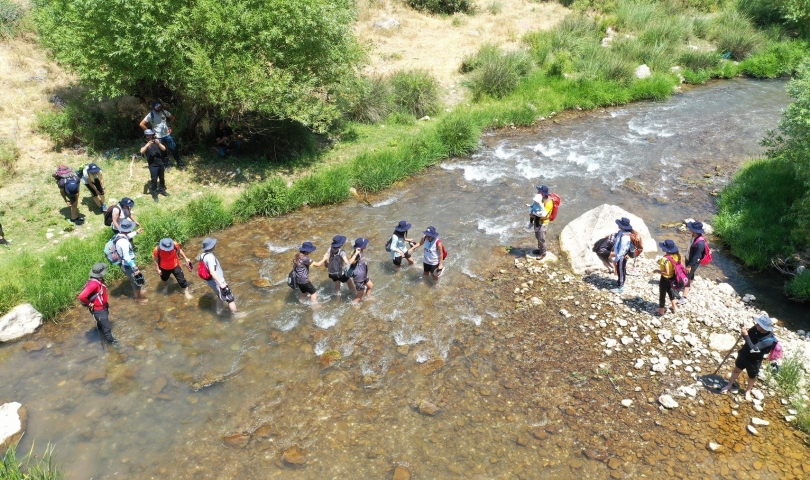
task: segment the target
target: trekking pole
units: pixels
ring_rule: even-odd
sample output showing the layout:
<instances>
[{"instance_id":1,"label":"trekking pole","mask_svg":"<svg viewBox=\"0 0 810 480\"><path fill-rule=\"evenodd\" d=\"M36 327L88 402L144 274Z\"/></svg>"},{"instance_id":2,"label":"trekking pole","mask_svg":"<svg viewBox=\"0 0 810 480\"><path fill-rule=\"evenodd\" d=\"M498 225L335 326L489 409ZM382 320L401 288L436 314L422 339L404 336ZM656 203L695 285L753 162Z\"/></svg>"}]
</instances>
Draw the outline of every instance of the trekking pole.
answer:
<instances>
[{"instance_id":1,"label":"trekking pole","mask_svg":"<svg viewBox=\"0 0 810 480\"><path fill-rule=\"evenodd\" d=\"M717 375L717 374L731 354L737 349L737 346L742 338L743 337L739 337L732 348L723 359L717 368L713 375Z\"/></svg>"}]
</instances>

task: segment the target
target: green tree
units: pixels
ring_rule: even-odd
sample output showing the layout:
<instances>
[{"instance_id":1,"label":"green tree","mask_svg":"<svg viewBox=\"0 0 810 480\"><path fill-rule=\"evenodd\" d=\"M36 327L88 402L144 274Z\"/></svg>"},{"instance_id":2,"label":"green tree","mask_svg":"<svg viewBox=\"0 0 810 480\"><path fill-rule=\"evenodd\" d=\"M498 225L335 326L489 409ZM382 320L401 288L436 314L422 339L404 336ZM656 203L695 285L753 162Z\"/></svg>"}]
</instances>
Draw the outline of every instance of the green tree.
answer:
<instances>
[{"instance_id":1,"label":"green tree","mask_svg":"<svg viewBox=\"0 0 810 480\"><path fill-rule=\"evenodd\" d=\"M145 97L160 92L180 102L184 109L197 113L201 111L252 113L268 118L296 120L316 130L322 130L338 115L328 93L352 75L364 55L351 30L355 14L354 3L350 0L111 0L34 0L34 17L42 41L59 62L74 70L98 97L128 94Z\"/></svg>"}]
</instances>

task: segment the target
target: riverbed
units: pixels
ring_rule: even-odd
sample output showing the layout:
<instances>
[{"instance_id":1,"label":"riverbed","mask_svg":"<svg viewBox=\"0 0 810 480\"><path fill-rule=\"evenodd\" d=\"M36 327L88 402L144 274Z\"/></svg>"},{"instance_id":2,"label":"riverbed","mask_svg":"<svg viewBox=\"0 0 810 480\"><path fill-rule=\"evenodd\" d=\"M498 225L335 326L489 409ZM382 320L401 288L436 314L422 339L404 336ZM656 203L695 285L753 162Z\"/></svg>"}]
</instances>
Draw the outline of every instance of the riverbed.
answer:
<instances>
[{"instance_id":1,"label":"riverbed","mask_svg":"<svg viewBox=\"0 0 810 480\"><path fill-rule=\"evenodd\" d=\"M473 157L450 160L378 195L354 199L334 207L302 210L280 218L258 219L218 232L217 253L245 318L215 315L210 290L195 277L192 301L185 300L173 282L166 293L153 275L147 278L149 305L135 306L125 283L112 290L111 315L121 347L103 346L86 311L74 309L26 341L0 347L3 376L0 399L26 404L30 423L21 448L53 442L69 478L384 478L399 464L419 478L529 478L610 475L605 463L581 456L583 443L618 442L634 428L630 417L589 416L586 411L556 420L545 438L519 443L529 429L547 424L550 406L588 390L574 392L570 373L588 371L589 351L562 342L551 345L549 370L530 382L511 349L517 337L523 349L543 328L542 318L531 325L518 322L509 303L500 300L490 274L514 259L506 250L533 248L533 236L524 230L534 186L543 183L563 197L563 207L551 231L553 238L567 222L600 203L613 203L645 219L655 238L673 238L684 246L688 236L657 225L689 217L709 221L714 206L711 192L722 188L742 162L761 153L757 140L776 125L787 100L783 83L736 79L698 88L663 102L647 102L547 120L534 129L489 133ZM312 270L320 305L303 302L284 284L296 248L307 239L319 247L312 257L319 259L335 234L369 238L370 277L375 286L373 299L353 307L347 291L338 299L324 269ZM401 218L413 223L411 238L433 224L450 252L439 286L423 279L421 264L396 270L382 247ZM717 249L713 265L700 272L710 278L725 278L741 292L755 293L768 311L790 325L807 330L807 309L761 291L762 279L745 271ZM295 446L306 465L294 468L280 457ZM441 409L434 417L418 412L423 400ZM677 475L691 472L666 463ZM199 253L199 239L185 249ZM649 433L666 440L666 431Z\"/></svg>"}]
</instances>

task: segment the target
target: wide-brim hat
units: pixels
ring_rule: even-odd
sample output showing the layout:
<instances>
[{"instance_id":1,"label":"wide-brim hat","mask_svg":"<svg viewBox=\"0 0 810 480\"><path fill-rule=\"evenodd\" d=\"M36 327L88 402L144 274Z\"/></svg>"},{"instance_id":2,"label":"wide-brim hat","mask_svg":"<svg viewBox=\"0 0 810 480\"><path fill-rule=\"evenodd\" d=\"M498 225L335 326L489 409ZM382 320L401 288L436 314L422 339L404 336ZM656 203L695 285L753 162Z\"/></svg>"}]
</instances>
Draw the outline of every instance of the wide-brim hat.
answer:
<instances>
[{"instance_id":1,"label":"wide-brim hat","mask_svg":"<svg viewBox=\"0 0 810 480\"><path fill-rule=\"evenodd\" d=\"M132 208L133 207L135 203L132 199L128 197L124 197L119 203L123 206L128 208Z\"/></svg>"},{"instance_id":2,"label":"wide-brim hat","mask_svg":"<svg viewBox=\"0 0 810 480\"><path fill-rule=\"evenodd\" d=\"M669 253L673 253L678 252L679 249L673 240L668 239L666 240L658 243L658 245L664 252Z\"/></svg>"},{"instance_id":3,"label":"wide-brim hat","mask_svg":"<svg viewBox=\"0 0 810 480\"><path fill-rule=\"evenodd\" d=\"M426 236L437 238L439 237L439 234L433 226L430 226L422 233Z\"/></svg>"},{"instance_id":4,"label":"wide-brim hat","mask_svg":"<svg viewBox=\"0 0 810 480\"><path fill-rule=\"evenodd\" d=\"M345 236L339 235L337 235L333 237L331 247L334 248L338 248L344 245L347 239Z\"/></svg>"},{"instance_id":5,"label":"wide-brim hat","mask_svg":"<svg viewBox=\"0 0 810 480\"><path fill-rule=\"evenodd\" d=\"M357 238L354 243L354 248L357 249L363 249L368 245L369 241L368 239L364 238Z\"/></svg>"},{"instance_id":6,"label":"wide-brim hat","mask_svg":"<svg viewBox=\"0 0 810 480\"><path fill-rule=\"evenodd\" d=\"M106 274L108 270L107 264L99 262L93 265L90 271L89 277L93 278L103 278Z\"/></svg>"},{"instance_id":7,"label":"wide-brim hat","mask_svg":"<svg viewBox=\"0 0 810 480\"><path fill-rule=\"evenodd\" d=\"M144 130L144 135L146 136L150 136L155 134L155 132L151 129L148 129Z\"/></svg>"},{"instance_id":8,"label":"wide-brim hat","mask_svg":"<svg viewBox=\"0 0 810 480\"><path fill-rule=\"evenodd\" d=\"M772 331L773 327L774 320L766 315L761 316L754 318L755 323L759 325L764 329L768 331Z\"/></svg>"},{"instance_id":9,"label":"wide-brim hat","mask_svg":"<svg viewBox=\"0 0 810 480\"><path fill-rule=\"evenodd\" d=\"M160 250L166 251L168 252L173 250L174 248L174 243L173 239L169 238L165 238L160 241L159 246Z\"/></svg>"},{"instance_id":10,"label":"wide-brim hat","mask_svg":"<svg viewBox=\"0 0 810 480\"><path fill-rule=\"evenodd\" d=\"M317 248L315 245L308 241L305 241L299 249L299 251L305 253L309 253L314 252Z\"/></svg>"},{"instance_id":11,"label":"wide-brim hat","mask_svg":"<svg viewBox=\"0 0 810 480\"><path fill-rule=\"evenodd\" d=\"M395 231L400 232L407 232L412 226L413 225L404 220L401 220L395 228Z\"/></svg>"},{"instance_id":12,"label":"wide-brim hat","mask_svg":"<svg viewBox=\"0 0 810 480\"><path fill-rule=\"evenodd\" d=\"M160 101L153 101L152 106L153 110L154 109L162 108L163 105L162 104Z\"/></svg>"},{"instance_id":13,"label":"wide-brim hat","mask_svg":"<svg viewBox=\"0 0 810 480\"><path fill-rule=\"evenodd\" d=\"M703 234L704 230L702 222L688 222L686 225L689 230L695 233L699 234Z\"/></svg>"},{"instance_id":14,"label":"wide-brim hat","mask_svg":"<svg viewBox=\"0 0 810 480\"><path fill-rule=\"evenodd\" d=\"M124 233L128 233L132 232L135 228L135 223L129 219L124 219L124 220L120 222L118 229L119 232Z\"/></svg>"},{"instance_id":15,"label":"wide-brim hat","mask_svg":"<svg viewBox=\"0 0 810 480\"><path fill-rule=\"evenodd\" d=\"M208 237L210 238L203 239L202 246L203 251L208 251L212 250L215 246L217 242L217 239Z\"/></svg>"},{"instance_id":16,"label":"wide-brim hat","mask_svg":"<svg viewBox=\"0 0 810 480\"><path fill-rule=\"evenodd\" d=\"M629 219L625 217L621 217L623 218L618 219L615 221L619 228L626 231L631 231L632 227Z\"/></svg>"},{"instance_id":17,"label":"wide-brim hat","mask_svg":"<svg viewBox=\"0 0 810 480\"><path fill-rule=\"evenodd\" d=\"M540 186L536 186L537 191L545 196L547 196L549 193L549 189L546 185L542 185Z\"/></svg>"},{"instance_id":18,"label":"wide-brim hat","mask_svg":"<svg viewBox=\"0 0 810 480\"><path fill-rule=\"evenodd\" d=\"M90 173L97 173L101 171L101 169L98 165L94 163L90 163L87 167L87 171Z\"/></svg>"}]
</instances>

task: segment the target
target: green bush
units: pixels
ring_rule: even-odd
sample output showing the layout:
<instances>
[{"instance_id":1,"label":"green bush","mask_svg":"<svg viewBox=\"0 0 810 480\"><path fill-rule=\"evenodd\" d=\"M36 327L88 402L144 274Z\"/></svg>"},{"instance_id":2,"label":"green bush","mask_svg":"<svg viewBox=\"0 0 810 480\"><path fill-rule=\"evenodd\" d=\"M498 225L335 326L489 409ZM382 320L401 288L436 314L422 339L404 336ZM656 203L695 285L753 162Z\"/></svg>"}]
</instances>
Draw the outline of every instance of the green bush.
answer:
<instances>
[{"instance_id":1,"label":"green bush","mask_svg":"<svg viewBox=\"0 0 810 480\"><path fill-rule=\"evenodd\" d=\"M76 141L76 134L72 119L67 111L63 110L55 111L51 110L36 112L35 130L47 136L55 145L59 149Z\"/></svg>"},{"instance_id":2,"label":"green bush","mask_svg":"<svg viewBox=\"0 0 810 480\"><path fill-rule=\"evenodd\" d=\"M688 49L680 54L678 62L681 67L692 70L710 70L716 68L720 62L721 58L715 51L706 51L700 50Z\"/></svg>"},{"instance_id":3,"label":"green bush","mask_svg":"<svg viewBox=\"0 0 810 480\"><path fill-rule=\"evenodd\" d=\"M440 109L439 96L439 85L435 78L426 70L416 69L417 70L402 71L395 73L390 80L395 104L404 111L418 117L435 114Z\"/></svg>"},{"instance_id":4,"label":"green bush","mask_svg":"<svg viewBox=\"0 0 810 480\"><path fill-rule=\"evenodd\" d=\"M803 358L799 355L793 354L784 358L778 372L772 375L773 380L775 381L781 393L788 397L792 396L800 391L801 380L804 375Z\"/></svg>"},{"instance_id":5,"label":"green bush","mask_svg":"<svg viewBox=\"0 0 810 480\"><path fill-rule=\"evenodd\" d=\"M33 447L25 457L18 459L16 452L17 446L15 445L10 447L6 450L0 463L0 479L7 480L61 480L64 476L61 470L53 461L53 447L49 444L41 457L35 459L33 455Z\"/></svg>"},{"instance_id":6,"label":"green bush","mask_svg":"<svg viewBox=\"0 0 810 480\"><path fill-rule=\"evenodd\" d=\"M523 37L522 41L529 49L529 51L537 65L544 65L552 51L552 41L550 32L546 30L529 32Z\"/></svg>"},{"instance_id":7,"label":"green bush","mask_svg":"<svg viewBox=\"0 0 810 480\"><path fill-rule=\"evenodd\" d=\"M704 84L713 77L712 72L708 70L702 69L694 70L686 69L681 72L683 76L686 83L694 85Z\"/></svg>"},{"instance_id":8,"label":"green bush","mask_svg":"<svg viewBox=\"0 0 810 480\"><path fill-rule=\"evenodd\" d=\"M417 119L413 115L409 113L399 112L393 112L389 117L387 121L388 123L393 124L406 126L410 126L416 124Z\"/></svg>"},{"instance_id":9,"label":"green bush","mask_svg":"<svg viewBox=\"0 0 810 480\"><path fill-rule=\"evenodd\" d=\"M319 171L296 181L290 189L293 198L300 199L309 206L321 206L339 203L349 197L352 184L351 167L346 165L337 165Z\"/></svg>"},{"instance_id":10,"label":"green bush","mask_svg":"<svg viewBox=\"0 0 810 480\"><path fill-rule=\"evenodd\" d=\"M20 151L15 140L12 138L0 138L0 179L8 179L14 176L16 169L16 165L20 155Z\"/></svg>"},{"instance_id":11,"label":"green bush","mask_svg":"<svg viewBox=\"0 0 810 480\"><path fill-rule=\"evenodd\" d=\"M447 155L451 157L470 154L477 149L480 132L469 117L462 115L454 115L443 118L437 127L436 134L446 149Z\"/></svg>"},{"instance_id":12,"label":"green bush","mask_svg":"<svg viewBox=\"0 0 810 480\"><path fill-rule=\"evenodd\" d=\"M761 46L762 40L761 34L755 30L749 18L735 10L725 10L718 19L712 31L710 37L717 45L717 51L721 53L730 55L730 58L737 61L741 61L753 54Z\"/></svg>"},{"instance_id":13,"label":"green bush","mask_svg":"<svg viewBox=\"0 0 810 480\"><path fill-rule=\"evenodd\" d=\"M245 221L254 216L258 215L271 217L285 214L299 207L303 202L292 195L285 181L277 176L261 183L251 185L241 193L232 206L231 210L236 218L241 221Z\"/></svg>"},{"instance_id":14,"label":"green bush","mask_svg":"<svg viewBox=\"0 0 810 480\"><path fill-rule=\"evenodd\" d=\"M810 300L810 270L806 270L785 283L785 294L790 298L795 300L804 301Z\"/></svg>"},{"instance_id":15,"label":"green bush","mask_svg":"<svg viewBox=\"0 0 810 480\"><path fill-rule=\"evenodd\" d=\"M469 79L469 86L474 99L478 100L486 95L495 98L502 98L513 91L517 86L519 82L530 70L532 65L529 56L523 52L502 52L499 48L485 45L480 50L476 59L469 62L470 67L474 69Z\"/></svg>"},{"instance_id":16,"label":"green bush","mask_svg":"<svg viewBox=\"0 0 810 480\"><path fill-rule=\"evenodd\" d=\"M435 14L450 15L458 12L469 13L474 10L474 3L469 0L406 0L407 4L414 9L424 11Z\"/></svg>"},{"instance_id":17,"label":"green bush","mask_svg":"<svg viewBox=\"0 0 810 480\"><path fill-rule=\"evenodd\" d=\"M810 56L810 45L804 41L788 41L775 42L771 43L765 51L759 54L745 60L742 66L743 72L747 75L758 78L775 78L792 74L796 72L798 67L804 59Z\"/></svg>"},{"instance_id":18,"label":"green bush","mask_svg":"<svg viewBox=\"0 0 810 480\"><path fill-rule=\"evenodd\" d=\"M0 38L13 36L16 28L21 21L25 13L21 4L16 2L13 0L0 0Z\"/></svg>"},{"instance_id":19,"label":"green bush","mask_svg":"<svg viewBox=\"0 0 810 480\"><path fill-rule=\"evenodd\" d=\"M338 93L338 105L349 120L366 123L377 123L385 119L393 109L393 101L391 91L391 87L386 79L379 77L360 77Z\"/></svg>"}]
</instances>

